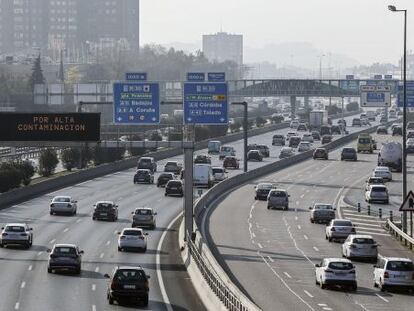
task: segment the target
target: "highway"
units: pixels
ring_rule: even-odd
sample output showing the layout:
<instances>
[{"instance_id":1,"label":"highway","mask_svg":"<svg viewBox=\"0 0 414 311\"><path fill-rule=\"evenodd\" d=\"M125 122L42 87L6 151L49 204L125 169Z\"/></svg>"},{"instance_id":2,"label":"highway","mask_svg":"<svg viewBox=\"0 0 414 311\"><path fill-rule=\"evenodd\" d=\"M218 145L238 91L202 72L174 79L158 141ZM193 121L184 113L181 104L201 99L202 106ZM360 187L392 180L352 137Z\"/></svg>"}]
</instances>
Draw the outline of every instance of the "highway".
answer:
<instances>
[{"instance_id":1,"label":"highway","mask_svg":"<svg viewBox=\"0 0 414 311\"><path fill-rule=\"evenodd\" d=\"M325 240L325 225L310 224L308 207L316 202L337 204L341 200L365 203L363 199L363 186L365 180L376 166L377 154L358 154L358 162L340 161L339 149L331 152L329 161L317 160L309 160L254 181L235 190L225 197L206 219L207 231L211 246L221 264L233 279L254 302L264 310L327 310L362 310L366 311L379 310L412 310L413 295L390 292L384 293L373 287L373 263L355 262L357 269L358 292L354 293L337 290L322 290L315 284L314 265L325 257L341 257L340 243L330 243ZM381 228L381 224L372 217L358 214L355 209L347 208L339 210L340 216L351 219L357 226L357 232L371 234L380 243L379 254L386 256L414 257L412 253L405 249L396 242ZM275 183L281 188L287 189L290 195L289 211L267 210L265 201L254 201L254 186L260 181L270 181ZM394 181L387 184L391 193L391 203L388 209L397 210L401 174L393 173ZM414 166L413 157L409 156L409 176L413 175ZM396 140L390 136L376 136L377 141ZM348 145L356 147L355 142ZM411 178L409 187L413 186Z\"/></svg>"},{"instance_id":2,"label":"highway","mask_svg":"<svg viewBox=\"0 0 414 311\"><path fill-rule=\"evenodd\" d=\"M0 222L4 224L12 222L27 222L34 230L34 242L32 248L25 250L10 247L0 249L0 259L2 267L0 278L0 290L7 294L0 301L0 310L118 310L124 307L108 305L106 298L107 280L102 276L106 273L110 273L115 265L141 265L151 277L150 282L150 297L149 310L203 310L179 256L177 240L178 217L182 210L182 198L164 197L164 190L153 185L134 185L132 180L135 169L131 169L91 180L44 195L0 211ZM158 212L157 224L158 228L149 232L148 249L146 253L129 253L117 251L117 231L131 225L131 212L138 206L149 206ZM52 247L56 243L75 243L85 252L83 257L82 272L80 276L47 273L47 249ZM71 195L78 203L78 213L75 217L67 216L49 216L49 202L56 195ZM99 200L114 200L119 206L119 219L116 223L92 221L93 203ZM281 147L274 147L270 145L273 132L250 138L248 143L265 143L271 148L271 157L261 162L249 163L249 168L254 168L276 160ZM236 148L237 154L241 158L243 142L238 141L232 144ZM168 159L158 162L158 170L161 171L166 161L171 160L183 161L182 156L172 159ZM240 174L242 170L230 170L229 175ZM218 160L218 156L213 156L213 164L222 164ZM290 129L285 129L277 132L284 134Z\"/></svg>"}]
</instances>

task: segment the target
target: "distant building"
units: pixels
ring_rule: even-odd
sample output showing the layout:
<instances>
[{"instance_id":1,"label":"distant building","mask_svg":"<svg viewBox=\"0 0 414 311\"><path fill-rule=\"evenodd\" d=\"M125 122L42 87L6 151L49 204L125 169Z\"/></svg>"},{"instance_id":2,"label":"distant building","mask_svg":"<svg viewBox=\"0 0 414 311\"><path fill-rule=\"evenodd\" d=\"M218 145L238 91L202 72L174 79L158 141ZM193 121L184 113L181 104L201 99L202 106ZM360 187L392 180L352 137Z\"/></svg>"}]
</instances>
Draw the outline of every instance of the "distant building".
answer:
<instances>
[{"instance_id":1,"label":"distant building","mask_svg":"<svg viewBox=\"0 0 414 311\"><path fill-rule=\"evenodd\" d=\"M209 60L213 61L222 62L228 60L233 61L240 66L244 65L243 64L243 35L229 34L225 32L218 32L217 34L207 35L203 35L203 43L202 49L204 54Z\"/></svg>"}]
</instances>

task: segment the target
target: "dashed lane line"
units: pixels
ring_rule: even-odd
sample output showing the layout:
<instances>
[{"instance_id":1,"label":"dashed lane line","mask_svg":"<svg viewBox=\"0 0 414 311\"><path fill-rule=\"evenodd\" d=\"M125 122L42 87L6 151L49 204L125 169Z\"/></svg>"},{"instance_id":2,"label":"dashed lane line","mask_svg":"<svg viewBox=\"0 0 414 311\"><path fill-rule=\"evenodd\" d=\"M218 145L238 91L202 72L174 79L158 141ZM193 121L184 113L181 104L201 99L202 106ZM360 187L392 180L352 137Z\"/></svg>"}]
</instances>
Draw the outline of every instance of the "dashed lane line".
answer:
<instances>
[{"instance_id":1,"label":"dashed lane line","mask_svg":"<svg viewBox=\"0 0 414 311\"><path fill-rule=\"evenodd\" d=\"M304 290L305 294L309 296L310 298L314 298L314 296L310 294L307 290Z\"/></svg>"},{"instance_id":2,"label":"dashed lane line","mask_svg":"<svg viewBox=\"0 0 414 311\"><path fill-rule=\"evenodd\" d=\"M288 272L283 272L286 276L287 277L290 279L292 278Z\"/></svg>"},{"instance_id":3,"label":"dashed lane line","mask_svg":"<svg viewBox=\"0 0 414 311\"><path fill-rule=\"evenodd\" d=\"M376 296L383 300L385 302L389 303L389 301L385 298L377 293L376 292Z\"/></svg>"}]
</instances>

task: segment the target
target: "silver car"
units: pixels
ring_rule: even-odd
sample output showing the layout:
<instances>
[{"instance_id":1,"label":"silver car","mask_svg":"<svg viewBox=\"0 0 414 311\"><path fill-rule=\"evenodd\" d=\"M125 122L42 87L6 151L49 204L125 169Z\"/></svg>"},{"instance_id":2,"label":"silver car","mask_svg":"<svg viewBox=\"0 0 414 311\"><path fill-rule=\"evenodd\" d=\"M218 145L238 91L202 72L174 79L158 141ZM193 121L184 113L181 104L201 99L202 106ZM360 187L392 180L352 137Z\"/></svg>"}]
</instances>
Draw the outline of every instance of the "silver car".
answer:
<instances>
[{"instance_id":1,"label":"silver car","mask_svg":"<svg viewBox=\"0 0 414 311\"><path fill-rule=\"evenodd\" d=\"M267 205L267 209L276 208L280 208L286 210L288 210L289 203L289 199L290 195L288 195L287 191L283 189L274 189L269 192L267 199L268 203Z\"/></svg>"},{"instance_id":2,"label":"silver car","mask_svg":"<svg viewBox=\"0 0 414 311\"><path fill-rule=\"evenodd\" d=\"M128 250L131 249L133 250L138 249L144 252L147 250L147 236L148 234L143 232L143 230L139 228L125 228L121 231L123 232L118 232L119 236L118 241L118 251Z\"/></svg>"},{"instance_id":3,"label":"silver car","mask_svg":"<svg viewBox=\"0 0 414 311\"><path fill-rule=\"evenodd\" d=\"M327 227L325 232L326 234L326 239L330 242L333 240L345 239L351 234L355 234L356 232L355 228L350 220L342 219L333 219Z\"/></svg>"},{"instance_id":4,"label":"silver car","mask_svg":"<svg viewBox=\"0 0 414 311\"><path fill-rule=\"evenodd\" d=\"M314 203L313 207L309 207L310 211L310 222L313 223L328 223L333 219L335 219L335 208L330 204L318 203Z\"/></svg>"},{"instance_id":5,"label":"silver car","mask_svg":"<svg viewBox=\"0 0 414 311\"><path fill-rule=\"evenodd\" d=\"M30 248L33 242L33 237L32 228L29 228L27 224L23 223L11 223L2 228L0 240L0 247L4 247L10 245L21 245L26 248Z\"/></svg>"},{"instance_id":6,"label":"silver car","mask_svg":"<svg viewBox=\"0 0 414 311\"><path fill-rule=\"evenodd\" d=\"M389 203L389 196L387 187L384 185L370 185L368 189L365 193L365 198L368 203L375 202L379 202L387 204Z\"/></svg>"},{"instance_id":7,"label":"silver car","mask_svg":"<svg viewBox=\"0 0 414 311\"><path fill-rule=\"evenodd\" d=\"M48 249L47 252L50 253L48 263L48 273L54 272L58 270L67 271L72 271L76 274L81 274L81 269L82 255L85 251L79 249L76 245L70 244L55 244L53 249Z\"/></svg>"},{"instance_id":8,"label":"silver car","mask_svg":"<svg viewBox=\"0 0 414 311\"><path fill-rule=\"evenodd\" d=\"M52 200L50 204L50 215L57 214L67 214L76 215L77 209L77 201L73 200L70 196L57 196L52 199Z\"/></svg>"},{"instance_id":9,"label":"silver car","mask_svg":"<svg viewBox=\"0 0 414 311\"><path fill-rule=\"evenodd\" d=\"M153 209L152 208L144 207L139 207L141 208L136 208L134 212L132 212L132 227L148 227L151 229L155 229L156 225L156 217L157 213L153 211Z\"/></svg>"},{"instance_id":10,"label":"silver car","mask_svg":"<svg viewBox=\"0 0 414 311\"><path fill-rule=\"evenodd\" d=\"M354 258L366 259L370 259L376 262L378 254L378 245L373 238L369 235L361 235L351 234L347 238L342 245L342 252L343 256L349 259Z\"/></svg>"},{"instance_id":11,"label":"silver car","mask_svg":"<svg viewBox=\"0 0 414 311\"><path fill-rule=\"evenodd\" d=\"M397 288L403 288L407 289L414 290L414 265L412 260L407 258L387 257L380 257L377 264L374 267L374 286L379 287L381 291L385 290L392 287Z\"/></svg>"}]
</instances>

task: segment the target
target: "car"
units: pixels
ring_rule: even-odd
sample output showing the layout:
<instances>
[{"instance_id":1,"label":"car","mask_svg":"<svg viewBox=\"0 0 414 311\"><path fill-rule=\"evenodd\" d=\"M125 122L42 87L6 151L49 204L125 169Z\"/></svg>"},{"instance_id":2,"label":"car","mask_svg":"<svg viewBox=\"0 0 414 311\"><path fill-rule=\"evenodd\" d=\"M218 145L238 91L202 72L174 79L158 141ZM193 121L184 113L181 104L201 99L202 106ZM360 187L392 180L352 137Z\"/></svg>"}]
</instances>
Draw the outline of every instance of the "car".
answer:
<instances>
[{"instance_id":1,"label":"car","mask_svg":"<svg viewBox=\"0 0 414 311\"><path fill-rule=\"evenodd\" d=\"M400 126L395 126L392 130L392 136L402 136L402 127Z\"/></svg>"},{"instance_id":2,"label":"car","mask_svg":"<svg viewBox=\"0 0 414 311\"><path fill-rule=\"evenodd\" d=\"M366 118L362 118L360 119L361 121L362 126L370 126L371 125L368 119Z\"/></svg>"},{"instance_id":3,"label":"car","mask_svg":"<svg viewBox=\"0 0 414 311\"><path fill-rule=\"evenodd\" d=\"M264 182L266 183L259 183L259 184L255 186L255 195L254 199L257 200L267 200L268 195L271 189L275 188L274 187L272 183L268 183Z\"/></svg>"},{"instance_id":4,"label":"car","mask_svg":"<svg viewBox=\"0 0 414 311\"><path fill-rule=\"evenodd\" d=\"M340 127L336 125L332 125L331 128L331 134L333 135L337 134L340 135L341 133L341 129Z\"/></svg>"},{"instance_id":5,"label":"car","mask_svg":"<svg viewBox=\"0 0 414 311\"><path fill-rule=\"evenodd\" d=\"M147 237L148 233L144 233L143 229L139 228L124 228L122 231L118 232L119 237L118 238L118 251L123 252L121 251L128 250L139 250L146 253L147 247Z\"/></svg>"},{"instance_id":6,"label":"car","mask_svg":"<svg viewBox=\"0 0 414 311\"><path fill-rule=\"evenodd\" d=\"M282 147L280 152L279 157L281 159L288 158L294 156L294 149L290 147Z\"/></svg>"},{"instance_id":7,"label":"car","mask_svg":"<svg viewBox=\"0 0 414 311\"><path fill-rule=\"evenodd\" d=\"M331 127L328 125L324 125L320 127L320 134L321 136L326 135L331 135Z\"/></svg>"},{"instance_id":8,"label":"car","mask_svg":"<svg viewBox=\"0 0 414 311\"><path fill-rule=\"evenodd\" d=\"M353 225L351 220L341 219L333 219L326 228L325 231L325 235L326 239L330 242L334 240L346 239L350 234L352 234L356 233L356 229Z\"/></svg>"},{"instance_id":9,"label":"car","mask_svg":"<svg viewBox=\"0 0 414 311\"><path fill-rule=\"evenodd\" d=\"M395 127L399 127L402 126L398 123L393 123L390 128L391 129L391 133Z\"/></svg>"},{"instance_id":10,"label":"car","mask_svg":"<svg viewBox=\"0 0 414 311\"><path fill-rule=\"evenodd\" d=\"M76 215L77 209L77 201L73 200L70 196L56 196L51 200L50 207L50 215L59 214L65 214Z\"/></svg>"},{"instance_id":11,"label":"car","mask_svg":"<svg viewBox=\"0 0 414 311\"><path fill-rule=\"evenodd\" d=\"M366 181L365 187L365 191L367 191L371 185L384 185L384 181L383 178L379 177L369 177Z\"/></svg>"},{"instance_id":12,"label":"car","mask_svg":"<svg viewBox=\"0 0 414 311\"><path fill-rule=\"evenodd\" d=\"M409 130L414 130L414 121L409 121L407 124L406 129Z\"/></svg>"},{"instance_id":13,"label":"car","mask_svg":"<svg viewBox=\"0 0 414 311\"><path fill-rule=\"evenodd\" d=\"M297 132L291 132L291 131L287 133L286 137L286 141L289 141L290 137L294 136L298 136Z\"/></svg>"},{"instance_id":14,"label":"car","mask_svg":"<svg viewBox=\"0 0 414 311\"><path fill-rule=\"evenodd\" d=\"M263 157L259 150L250 150L247 154L247 161L260 161L260 163L263 159Z\"/></svg>"},{"instance_id":15,"label":"car","mask_svg":"<svg viewBox=\"0 0 414 311\"><path fill-rule=\"evenodd\" d=\"M282 189L272 189L271 191L270 189L267 199L267 209L280 208L285 209L283 210L288 210L289 206L289 198L290 196L286 190Z\"/></svg>"},{"instance_id":16,"label":"car","mask_svg":"<svg viewBox=\"0 0 414 311\"><path fill-rule=\"evenodd\" d=\"M346 160L358 161L357 160L357 150L356 152L355 148L349 147L344 147L341 152L341 161Z\"/></svg>"},{"instance_id":17,"label":"car","mask_svg":"<svg viewBox=\"0 0 414 311\"><path fill-rule=\"evenodd\" d=\"M268 146L261 144L257 144L254 149L257 150L259 150L263 157L269 157L270 155L270 151L268 147Z\"/></svg>"},{"instance_id":18,"label":"car","mask_svg":"<svg viewBox=\"0 0 414 311\"><path fill-rule=\"evenodd\" d=\"M177 175L180 174L183 167L182 168L182 164L177 161L169 161L165 164L164 168L164 172L171 172Z\"/></svg>"},{"instance_id":19,"label":"car","mask_svg":"<svg viewBox=\"0 0 414 311\"><path fill-rule=\"evenodd\" d=\"M363 133L358 135L357 146L357 151L358 153L362 152L366 152L373 153L374 147L374 143L372 138L370 134Z\"/></svg>"},{"instance_id":20,"label":"car","mask_svg":"<svg viewBox=\"0 0 414 311\"><path fill-rule=\"evenodd\" d=\"M391 288L399 288L408 289L412 291L414 290L414 265L412 260L407 258L389 257L384 257L380 256L377 263L374 267L374 287L379 287L381 291L384 291Z\"/></svg>"},{"instance_id":21,"label":"car","mask_svg":"<svg viewBox=\"0 0 414 311\"><path fill-rule=\"evenodd\" d=\"M154 175L153 175L151 170L149 169L138 169L135 174L133 180L134 184L139 183L144 183L153 184L154 182Z\"/></svg>"},{"instance_id":22,"label":"car","mask_svg":"<svg viewBox=\"0 0 414 311\"><path fill-rule=\"evenodd\" d=\"M156 218L157 212L155 212L152 208L146 207L138 207L131 213L132 215L132 228L139 227L147 227L153 230L156 228Z\"/></svg>"},{"instance_id":23,"label":"car","mask_svg":"<svg viewBox=\"0 0 414 311\"><path fill-rule=\"evenodd\" d=\"M306 142L308 142L313 143L314 141L314 139L311 133L304 133L302 136L301 141Z\"/></svg>"},{"instance_id":24,"label":"car","mask_svg":"<svg viewBox=\"0 0 414 311\"><path fill-rule=\"evenodd\" d=\"M378 249L378 245L373 238L369 235L351 234L347 238L342 245L342 253L343 257L350 259L369 259L377 263Z\"/></svg>"},{"instance_id":25,"label":"car","mask_svg":"<svg viewBox=\"0 0 414 311\"><path fill-rule=\"evenodd\" d=\"M376 131L377 134L383 134L387 135L388 134L388 130L386 126L379 126Z\"/></svg>"},{"instance_id":26,"label":"car","mask_svg":"<svg viewBox=\"0 0 414 311\"><path fill-rule=\"evenodd\" d=\"M220 141L215 140L213 141L209 141L208 144L208 154L218 154L220 153L221 143Z\"/></svg>"},{"instance_id":27,"label":"car","mask_svg":"<svg viewBox=\"0 0 414 311\"><path fill-rule=\"evenodd\" d=\"M227 156L235 156L236 154L235 148L233 146L225 145L220 148L220 150L219 159L221 160L225 158ZM211 165L211 162L210 163Z\"/></svg>"},{"instance_id":28,"label":"car","mask_svg":"<svg viewBox=\"0 0 414 311\"><path fill-rule=\"evenodd\" d=\"M312 132L311 134L314 140L320 140L321 138L320 133L317 131L312 131Z\"/></svg>"},{"instance_id":29,"label":"car","mask_svg":"<svg viewBox=\"0 0 414 311\"><path fill-rule=\"evenodd\" d=\"M285 144L285 139L286 139L284 135L283 135L275 134L277 135L273 135L272 140L272 145L274 146L279 145L284 146Z\"/></svg>"},{"instance_id":30,"label":"car","mask_svg":"<svg viewBox=\"0 0 414 311\"><path fill-rule=\"evenodd\" d=\"M380 119L380 123L387 123L388 121L387 117L385 116L381 116Z\"/></svg>"},{"instance_id":31,"label":"car","mask_svg":"<svg viewBox=\"0 0 414 311\"><path fill-rule=\"evenodd\" d=\"M406 152L409 153L414 153L414 138L408 138L406 142Z\"/></svg>"},{"instance_id":32,"label":"car","mask_svg":"<svg viewBox=\"0 0 414 311\"><path fill-rule=\"evenodd\" d=\"M298 146L301 141L301 137L299 136L291 136L289 139L289 141L288 146L292 148L294 148L298 147Z\"/></svg>"},{"instance_id":33,"label":"car","mask_svg":"<svg viewBox=\"0 0 414 311\"><path fill-rule=\"evenodd\" d=\"M332 136L330 135L323 135L321 140L321 144L326 144L332 142Z\"/></svg>"},{"instance_id":34,"label":"car","mask_svg":"<svg viewBox=\"0 0 414 311\"><path fill-rule=\"evenodd\" d=\"M175 177L174 173L161 173L158 178L157 181L157 187L162 187L166 185L169 180L174 180L175 178Z\"/></svg>"},{"instance_id":35,"label":"car","mask_svg":"<svg viewBox=\"0 0 414 311\"><path fill-rule=\"evenodd\" d=\"M47 249L49 256L47 269L48 273L52 273L58 271L71 271L77 274L81 274L82 255L84 251L79 249L77 245L71 244L55 244L52 249Z\"/></svg>"},{"instance_id":36,"label":"car","mask_svg":"<svg viewBox=\"0 0 414 311\"><path fill-rule=\"evenodd\" d=\"M346 127L347 123L345 119L339 119L337 122L338 125L344 128Z\"/></svg>"},{"instance_id":37,"label":"car","mask_svg":"<svg viewBox=\"0 0 414 311\"><path fill-rule=\"evenodd\" d=\"M211 159L208 155L202 154L198 155L197 155L194 160L194 164L211 164Z\"/></svg>"},{"instance_id":38,"label":"car","mask_svg":"<svg viewBox=\"0 0 414 311\"><path fill-rule=\"evenodd\" d=\"M308 131L308 129L306 125L307 124L301 123L300 123L297 128L297 131Z\"/></svg>"},{"instance_id":39,"label":"car","mask_svg":"<svg viewBox=\"0 0 414 311\"><path fill-rule=\"evenodd\" d=\"M297 129L297 128L299 125L299 121L297 120L292 120L290 123L290 128L292 128Z\"/></svg>"},{"instance_id":40,"label":"car","mask_svg":"<svg viewBox=\"0 0 414 311\"><path fill-rule=\"evenodd\" d=\"M387 187L384 185L370 185L368 189L366 190L365 194L365 198L366 202L370 203L375 202L379 202L387 204L389 203L389 196Z\"/></svg>"},{"instance_id":41,"label":"car","mask_svg":"<svg viewBox=\"0 0 414 311\"><path fill-rule=\"evenodd\" d=\"M31 247L33 242L33 229L25 223L10 223L5 226L1 228L2 230L0 238L0 247L5 247L9 245L17 245L22 246L27 249Z\"/></svg>"},{"instance_id":42,"label":"car","mask_svg":"<svg viewBox=\"0 0 414 311\"><path fill-rule=\"evenodd\" d=\"M112 305L115 301L120 303L126 300L137 302L141 302L144 307L148 306L149 298L149 282L150 276L146 274L143 268L138 266L116 266L110 275L105 273L104 277L109 279L107 290L107 299L109 304Z\"/></svg>"},{"instance_id":43,"label":"car","mask_svg":"<svg viewBox=\"0 0 414 311\"><path fill-rule=\"evenodd\" d=\"M392 174L389 168L390 167L384 166L377 166L374 170L372 176L375 177L380 177L384 179L382 180L388 181L392 181Z\"/></svg>"},{"instance_id":44,"label":"car","mask_svg":"<svg viewBox=\"0 0 414 311\"><path fill-rule=\"evenodd\" d=\"M138 160L137 169L148 169L153 173L157 171L157 164L153 157L142 157Z\"/></svg>"},{"instance_id":45,"label":"car","mask_svg":"<svg viewBox=\"0 0 414 311\"><path fill-rule=\"evenodd\" d=\"M309 142L302 141L298 146L298 152L303 152L308 151L312 149L312 144Z\"/></svg>"},{"instance_id":46,"label":"car","mask_svg":"<svg viewBox=\"0 0 414 311\"><path fill-rule=\"evenodd\" d=\"M361 119L359 118L353 118L352 123L353 128L355 126L357 126L361 127L362 125Z\"/></svg>"},{"instance_id":47,"label":"car","mask_svg":"<svg viewBox=\"0 0 414 311\"><path fill-rule=\"evenodd\" d=\"M325 289L328 286L341 286L350 288L353 292L357 290L357 286L356 273L355 267L349 259L339 258L324 258L320 263L315 265L315 272L316 284L320 286L321 289Z\"/></svg>"},{"instance_id":48,"label":"car","mask_svg":"<svg viewBox=\"0 0 414 311\"><path fill-rule=\"evenodd\" d=\"M214 179L215 182L219 182L225 180L227 177L227 173L224 167L212 167Z\"/></svg>"},{"instance_id":49,"label":"car","mask_svg":"<svg viewBox=\"0 0 414 311\"><path fill-rule=\"evenodd\" d=\"M107 220L116 221L118 218L118 205L111 201L98 201L92 206L94 206L94 210L92 215L92 219L95 220Z\"/></svg>"},{"instance_id":50,"label":"car","mask_svg":"<svg viewBox=\"0 0 414 311\"><path fill-rule=\"evenodd\" d=\"M412 138L414 138L414 131L412 130L411 130L407 132L407 139Z\"/></svg>"},{"instance_id":51,"label":"car","mask_svg":"<svg viewBox=\"0 0 414 311\"><path fill-rule=\"evenodd\" d=\"M333 219L335 219L335 208L331 205L333 204L319 203L315 203L313 206L309 207L310 211L310 222L313 223L328 223Z\"/></svg>"},{"instance_id":52,"label":"car","mask_svg":"<svg viewBox=\"0 0 414 311\"><path fill-rule=\"evenodd\" d=\"M225 156L223 163L223 167L227 169L228 168L232 168L239 169L240 164L238 159L236 157L232 156L227 156L226 158Z\"/></svg>"},{"instance_id":53,"label":"car","mask_svg":"<svg viewBox=\"0 0 414 311\"><path fill-rule=\"evenodd\" d=\"M323 159L328 160L328 150L325 148L316 148L314 151L313 155L313 159Z\"/></svg>"},{"instance_id":54,"label":"car","mask_svg":"<svg viewBox=\"0 0 414 311\"><path fill-rule=\"evenodd\" d=\"M183 182L180 180L172 180L168 181L165 187L165 196L169 196L171 195L183 197L184 195Z\"/></svg>"}]
</instances>

